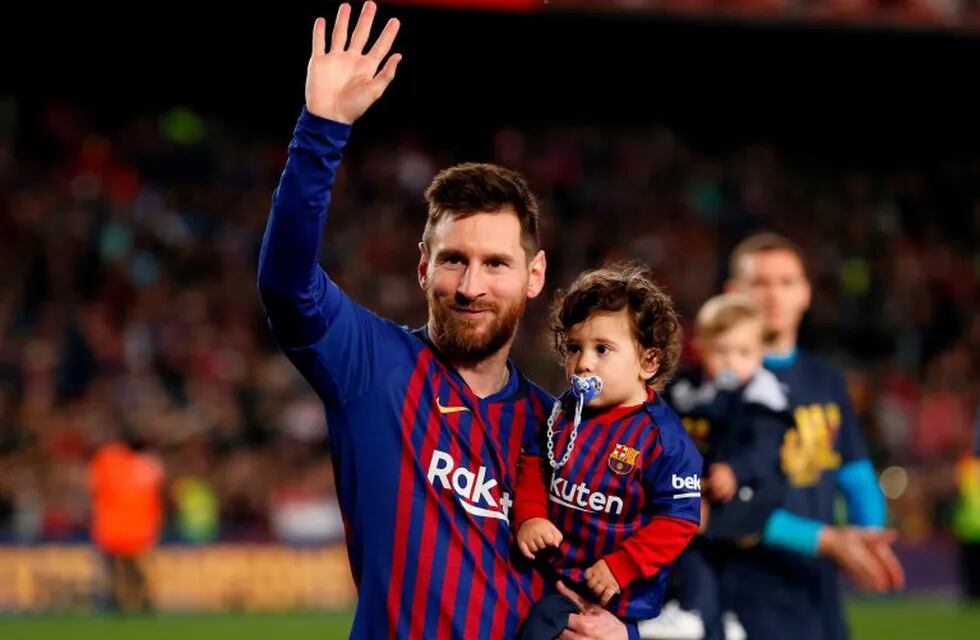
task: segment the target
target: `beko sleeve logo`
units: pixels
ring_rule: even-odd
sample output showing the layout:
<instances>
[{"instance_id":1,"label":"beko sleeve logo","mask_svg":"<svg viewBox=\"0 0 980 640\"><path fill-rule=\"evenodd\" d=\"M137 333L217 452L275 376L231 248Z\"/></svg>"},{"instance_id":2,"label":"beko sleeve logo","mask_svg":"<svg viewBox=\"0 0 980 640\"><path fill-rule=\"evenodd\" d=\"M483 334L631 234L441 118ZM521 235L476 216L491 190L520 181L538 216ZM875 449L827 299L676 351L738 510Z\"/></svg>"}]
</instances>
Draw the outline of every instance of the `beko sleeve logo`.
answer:
<instances>
[{"instance_id":1,"label":"beko sleeve logo","mask_svg":"<svg viewBox=\"0 0 980 640\"><path fill-rule=\"evenodd\" d=\"M674 494L672 498L676 499L700 497L701 485L700 477L696 474L685 476L679 476L676 474L672 474L671 479L672 488L679 491L686 490L686 492Z\"/></svg>"}]
</instances>

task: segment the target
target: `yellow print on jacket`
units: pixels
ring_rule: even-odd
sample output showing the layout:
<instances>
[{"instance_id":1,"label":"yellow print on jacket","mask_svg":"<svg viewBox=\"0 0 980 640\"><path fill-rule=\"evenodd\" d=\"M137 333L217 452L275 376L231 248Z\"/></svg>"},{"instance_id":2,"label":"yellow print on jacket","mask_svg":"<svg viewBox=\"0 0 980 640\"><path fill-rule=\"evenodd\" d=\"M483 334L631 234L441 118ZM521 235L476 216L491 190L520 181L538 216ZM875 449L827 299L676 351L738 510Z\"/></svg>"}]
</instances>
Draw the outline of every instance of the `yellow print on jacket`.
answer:
<instances>
[{"instance_id":1,"label":"yellow print on jacket","mask_svg":"<svg viewBox=\"0 0 980 640\"><path fill-rule=\"evenodd\" d=\"M839 406L835 403L802 405L794 410L795 426L786 432L781 449L781 457L782 467L791 485L795 487L809 487L817 483L824 471L838 468L841 463L840 454L833 449L841 425L841 415Z\"/></svg>"}]
</instances>

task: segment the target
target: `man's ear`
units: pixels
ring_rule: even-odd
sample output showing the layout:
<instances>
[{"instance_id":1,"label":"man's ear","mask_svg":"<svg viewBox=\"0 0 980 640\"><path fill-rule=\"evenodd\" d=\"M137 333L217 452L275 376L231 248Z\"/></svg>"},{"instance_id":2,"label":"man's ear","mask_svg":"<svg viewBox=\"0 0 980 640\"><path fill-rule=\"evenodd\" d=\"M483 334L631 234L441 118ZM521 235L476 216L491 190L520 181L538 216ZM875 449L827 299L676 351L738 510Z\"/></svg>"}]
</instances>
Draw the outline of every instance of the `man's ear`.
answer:
<instances>
[{"instance_id":1,"label":"man's ear","mask_svg":"<svg viewBox=\"0 0 980 640\"><path fill-rule=\"evenodd\" d=\"M530 299L537 297L541 292L544 286L547 266L547 262L546 255L544 250L539 250L536 255L532 258L528 266L529 274L527 297Z\"/></svg>"},{"instance_id":2,"label":"man's ear","mask_svg":"<svg viewBox=\"0 0 980 640\"><path fill-rule=\"evenodd\" d=\"M420 288L424 291L426 288L428 280L427 273L429 262L429 254L424 242L419 242L418 245L420 253L420 257L417 269L417 275Z\"/></svg>"}]
</instances>

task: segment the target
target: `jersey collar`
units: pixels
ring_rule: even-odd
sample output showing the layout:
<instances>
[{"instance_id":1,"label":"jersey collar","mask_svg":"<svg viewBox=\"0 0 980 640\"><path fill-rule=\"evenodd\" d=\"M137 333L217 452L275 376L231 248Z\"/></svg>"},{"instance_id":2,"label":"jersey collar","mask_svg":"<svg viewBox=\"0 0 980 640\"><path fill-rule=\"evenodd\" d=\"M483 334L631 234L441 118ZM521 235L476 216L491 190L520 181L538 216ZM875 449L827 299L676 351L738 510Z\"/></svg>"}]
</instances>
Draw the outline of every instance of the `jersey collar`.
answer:
<instances>
[{"instance_id":1,"label":"jersey collar","mask_svg":"<svg viewBox=\"0 0 980 640\"><path fill-rule=\"evenodd\" d=\"M433 343L430 338L427 325L423 325L412 332L418 337L430 348L437 359L443 364L467 395L478 402L494 402L511 399L515 396L521 387L523 375L508 356L506 363L508 370L508 380L502 388L489 396L481 398L475 394L459 373L455 366L448 361Z\"/></svg>"}]
</instances>

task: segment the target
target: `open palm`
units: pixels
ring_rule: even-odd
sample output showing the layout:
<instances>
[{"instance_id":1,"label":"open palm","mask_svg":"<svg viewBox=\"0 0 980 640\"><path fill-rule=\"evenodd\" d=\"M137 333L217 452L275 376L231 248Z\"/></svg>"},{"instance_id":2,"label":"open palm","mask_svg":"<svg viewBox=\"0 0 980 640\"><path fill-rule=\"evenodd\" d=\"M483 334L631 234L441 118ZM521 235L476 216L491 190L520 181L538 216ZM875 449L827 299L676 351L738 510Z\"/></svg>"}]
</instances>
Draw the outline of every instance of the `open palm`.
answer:
<instances>
[{"instance_id":1,"label":"open palm","mask_svg":"<svg viewBox=\"0 0 980 640\"><path fill-rule=\"evenodd\" d=\"M348 44L348 35L351 6L345 3L340 6L333 29L329 50L326 50L326 21L320 17L314 23L312 53L309 63L306 84L306 109L317 116L350 124L363 114L383 93L394 77L401 54L392 55L379 71L382 62L389 52L400 26L397 19L390 19L372 47L365 54L364 49L367 43L376 11L375 2L365 2Z\"/></svg>"}]
</instances>

